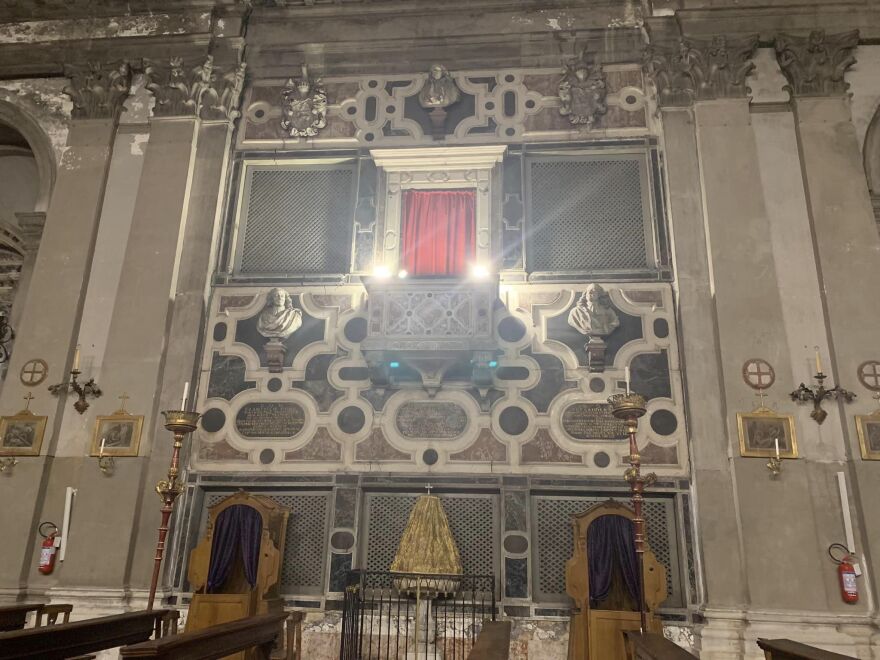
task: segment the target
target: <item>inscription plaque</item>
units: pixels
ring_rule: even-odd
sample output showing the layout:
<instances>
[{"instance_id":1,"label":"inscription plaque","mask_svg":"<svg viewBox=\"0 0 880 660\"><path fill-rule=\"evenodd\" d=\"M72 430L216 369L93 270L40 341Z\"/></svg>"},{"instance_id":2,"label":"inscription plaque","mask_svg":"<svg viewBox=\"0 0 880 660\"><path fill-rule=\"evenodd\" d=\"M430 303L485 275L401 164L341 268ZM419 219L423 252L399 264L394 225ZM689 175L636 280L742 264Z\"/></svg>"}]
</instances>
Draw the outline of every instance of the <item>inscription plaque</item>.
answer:
<instances>
[{"instance_id":1,"label":"inscription plaque","mask_svg":"<svg viewBox=\"0 0 880 660\"><path fill-rule=\"evenodd\" d=\"M300 405L290 402L258 402L245 404L236 415L235 425L238 432L243 436L249 438L291 438L301 431L305 423L305 411Z\"/></svg>"},{"instance_id":2,"label":"inscription plaque","mask_svg":"<svg viewBox=\"0 0 880 660\"><path fill-rule=\"evenodd\" d=\"M398 430L404 437L413 438L450 439L460 436L467 427L467 413L463 408L453 402L431 402L415 401L405 403L397 410L396 423Z\"/></svg>"},{"instance_id":3,"label":"inscription plaque","mask_svg":"<svg viewBox=\"0 0 880 660\"><path fill-rule=\"evenodd\" d=\"M597 403L575 403L566 408L562 415L562 426L566 433L574 439L581 440L590 440L594 439L607 440L622 440L628 437L625 424L622 420L613 417L611 404Z\"/></svg>"}]
</instances>

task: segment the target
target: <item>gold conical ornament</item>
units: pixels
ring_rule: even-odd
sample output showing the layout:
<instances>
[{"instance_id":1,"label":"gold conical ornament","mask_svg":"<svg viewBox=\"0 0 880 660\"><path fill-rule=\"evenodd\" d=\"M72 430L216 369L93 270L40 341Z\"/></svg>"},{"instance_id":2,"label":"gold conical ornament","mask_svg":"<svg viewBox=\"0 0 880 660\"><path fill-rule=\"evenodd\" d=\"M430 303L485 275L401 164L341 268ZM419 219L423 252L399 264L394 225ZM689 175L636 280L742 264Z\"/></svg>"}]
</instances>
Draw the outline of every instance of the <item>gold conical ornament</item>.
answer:
<instances>
[{"instance_id":1,"label":"gold conical ornament","mask_svg":"<svg viewBox=\"0 0 880 660\"><path fill-rule=\"evenodd\" d=\"M423 495L418 498L412 510L390 570L399 573L417 573L433 575L461 575L462 570L459 552L448 524L448 520L438 497L430 495ZM435 592L452 592L457 586L459 580L448 580L417 578L402 578L395 581L399 589L408 591Z\"/></svg>"}]
</instances>

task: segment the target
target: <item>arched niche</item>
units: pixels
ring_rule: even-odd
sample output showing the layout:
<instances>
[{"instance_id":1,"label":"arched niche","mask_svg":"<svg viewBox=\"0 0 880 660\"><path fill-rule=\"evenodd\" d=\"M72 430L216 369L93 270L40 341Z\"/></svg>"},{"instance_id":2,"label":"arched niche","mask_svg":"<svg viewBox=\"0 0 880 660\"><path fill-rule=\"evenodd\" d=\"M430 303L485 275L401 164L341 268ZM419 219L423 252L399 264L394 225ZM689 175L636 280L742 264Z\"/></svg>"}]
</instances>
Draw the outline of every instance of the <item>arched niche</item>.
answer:
<instances>
[{"instance_id":1,"label":"arched niche","mask_svg":"<svg viewBox=\"0 0 880 660\"><path fill-rule=\"evenodd\" d=\"M33 211L44 213L48 208L56 176L56 166L55 155L48 137L35 119L12 104L0 100L0 147L5 147L8 154L11 147L30 151L33 156L38 180ZM14 144L3 144L11 140ZM15 139L16 134L22 139Z\"/></svg>"}]
</instances>

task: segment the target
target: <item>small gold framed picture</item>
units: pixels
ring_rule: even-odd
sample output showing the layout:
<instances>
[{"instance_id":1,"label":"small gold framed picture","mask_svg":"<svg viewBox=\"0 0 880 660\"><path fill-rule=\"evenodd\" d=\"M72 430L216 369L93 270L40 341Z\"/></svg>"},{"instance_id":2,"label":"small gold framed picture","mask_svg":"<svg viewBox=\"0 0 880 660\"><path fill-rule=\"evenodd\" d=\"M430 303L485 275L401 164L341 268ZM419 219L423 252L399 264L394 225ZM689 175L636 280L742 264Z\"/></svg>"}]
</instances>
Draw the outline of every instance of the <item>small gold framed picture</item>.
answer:
<instances>
[{"instance_id":1,"label":"small gold framed picture","mask_svg":"<svg viewBox=\"0 0 880 660\"><path fill-rule=\"evenodd\" d=\"M867 415L859 415L855 416L857 431L859 439L862 458L865 460L880 460L880 411Z\"/></svg>"},{"instance_id":2,"label":"small gold framed picture","mask_svg":"<svg viewBox=\"0 0 880 660\"><path fill-rule=\"evenodd\" d=\"M798 457L798 452L794 418L790 415L781 415L769 409L761 409L748 413L737 413L737 422L741 456L746 457L775 457L778 440L779 457L793 459Z\"/></svg>"},{"instance_id":3,"label":"small gold framed picture","mask_svg":"<svg viewBox=\"0 0 880 660\"><path fill-rule=\"evenodd\" d=\"M14 416L0 416L0 456L39 456L48 417L42 416L37 416L27 410L22 410Z\"/></svg>"},{"instance_id":4,"label":"small gold framed picture","mask_svg":"<svg viewBox=\"0 0 880 660\"><path fill-rule=\"evenodd\" d=\"M97 416L91 446L90 456L136 457L138 454L143 420L143 416L130 415L123 411L118 411L112 415L102 416Z\"/></svg>"}]
</instances>

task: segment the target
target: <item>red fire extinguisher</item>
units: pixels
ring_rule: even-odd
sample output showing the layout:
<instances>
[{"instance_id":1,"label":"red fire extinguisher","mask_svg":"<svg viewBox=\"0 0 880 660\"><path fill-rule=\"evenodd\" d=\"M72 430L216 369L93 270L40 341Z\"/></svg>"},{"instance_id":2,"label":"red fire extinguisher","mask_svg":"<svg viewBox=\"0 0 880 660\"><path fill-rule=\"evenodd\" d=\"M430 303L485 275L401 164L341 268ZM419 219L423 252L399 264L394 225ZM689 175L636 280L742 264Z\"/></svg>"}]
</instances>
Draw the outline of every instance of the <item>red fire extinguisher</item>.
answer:
<instances>
[{"instance_id":1,"label":"red fire extinguisher","mask_svg":"<svg viewBox=\"0 0 880 660\"><path fill-rule=\"evenodd\" d=\"M854 558L849 552L848 548L842 544L836 543L829 546L828 552L832 559L838 566L837 568L842 598L845 603L854 604L858 602L859 597L856 579L857 575L853 564ZM835 548L843 550L842 559L837 559L832 552Z\"/></svg>"},{"instance_id":2,"label":"red fire extinguisher","mask_svg":"<svg viewBox=\"0 0 880 660\"><path fill-rule=\"evenodd\" d=\"M42 574L51 574L54 570L56 558L56 537L58 533L58 527L50 522L44 522L39 526L38 530L40 534L44 539L40 547L39 570ZM51 527L51 531L44 533L44 527Z\"/></svg>"}]
</instances>

